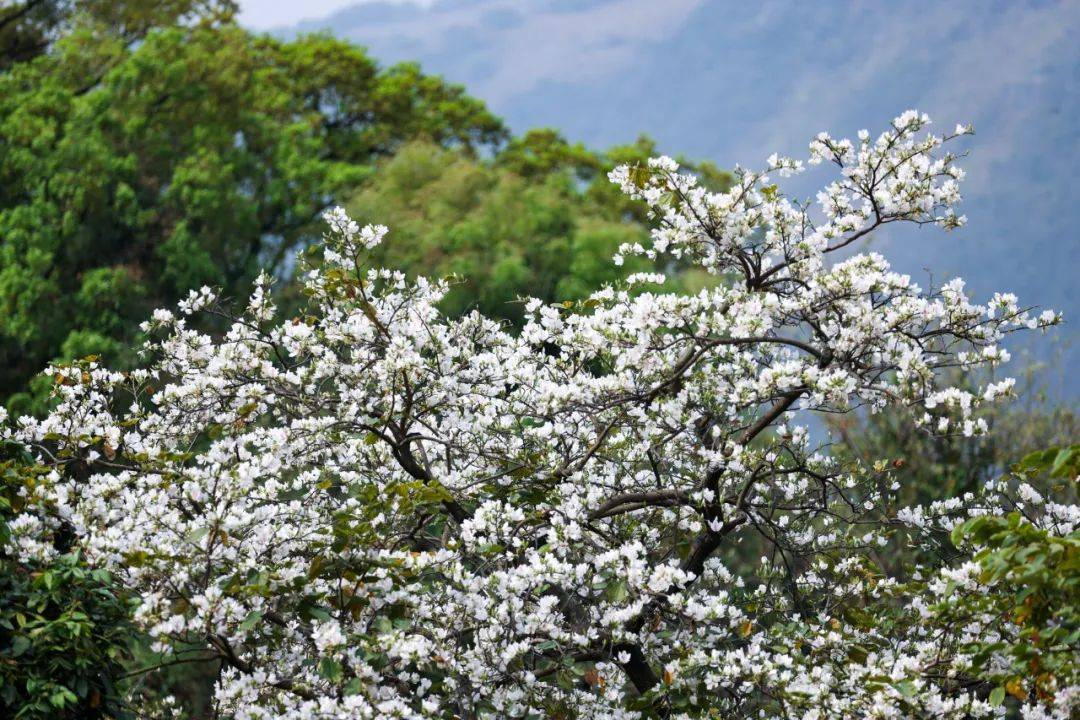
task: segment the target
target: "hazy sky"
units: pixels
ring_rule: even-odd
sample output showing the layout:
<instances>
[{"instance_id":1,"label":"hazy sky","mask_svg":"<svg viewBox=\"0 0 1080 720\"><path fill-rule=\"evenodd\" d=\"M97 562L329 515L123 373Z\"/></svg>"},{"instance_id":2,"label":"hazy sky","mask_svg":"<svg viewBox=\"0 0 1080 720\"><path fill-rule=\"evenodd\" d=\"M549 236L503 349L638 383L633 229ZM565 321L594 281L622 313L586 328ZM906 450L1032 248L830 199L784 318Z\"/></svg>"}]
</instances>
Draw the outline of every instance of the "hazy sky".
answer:
<instances>
[{"instance_id":1,"label":"hazy sky","mask_svg":"<svg viewBox=\"0 0 1080 720\"><path fill-rule=\"evenodd\" d=\"M283 0L241 0L240 5L241 10L239 18L241 23L254 29L263 30L293 24L302 20L324 17L341 8L355 3L355 0L306 0L300 3Z\"/></svg>"},{"instance_id":2,"label":"hazy sky","mask_svg":"<svg viewBox=\"0 0 1080 720\"><path fill-rule=\"evenodd\" d=\"M253 29L264 30L291 25L303 20L314 19L328 16L335 11L348 6L358 4L365 0L310 0L295 3L291 0L240 0L240 22ZM429 5L431 0L427 0L418 4Z\"/></svg>"}]
</instances>

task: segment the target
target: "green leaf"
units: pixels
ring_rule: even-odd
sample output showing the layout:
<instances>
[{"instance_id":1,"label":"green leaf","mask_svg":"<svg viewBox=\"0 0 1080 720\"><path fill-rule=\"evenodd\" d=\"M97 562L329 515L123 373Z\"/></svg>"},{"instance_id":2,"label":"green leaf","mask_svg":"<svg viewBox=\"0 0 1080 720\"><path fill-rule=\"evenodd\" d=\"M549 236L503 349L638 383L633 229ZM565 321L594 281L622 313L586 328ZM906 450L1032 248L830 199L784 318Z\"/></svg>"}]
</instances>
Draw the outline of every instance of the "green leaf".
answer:
<instances>
[{"instance_id":1,"label":"green leaf","mask_svg":"<svg viewBox=\"0 0 1080 720\"><path fill-rule=\"evenodd\" d=\"M307 610L307 615L312 619L324 621L332 619L331 614L325 609L317 607L312 607Z\"/></svg>"},{"instance_id":2,"label":"green leaf","mask_svg":"<svg viewBox=\"0 0 1080 720\"><path fill-rule=\"evenodd\" d=\"M616 578L607 585L604 592L604 596L607 601L614 604L623 602L629 597L629 591L627 582L622 578Z\"/></svg>"},{"instance_id":3,"label":"green leaf","mask_svg":"<svg viewBox=\"0 0 1080 720\"><path fill-rule=\"evenodd\" d=\"M342 665L337 661L331 658L324 657L320 659L319 668L319 674L322 678L334 682L340 680L343 674Z\"/></svg>"},{"instance_id":4,"label":"green leaf","mask_svg":"<svg viewBox=\"0 0 1080 720\"><path fill-rule=\"evenodd\" d=\"M261 620L263 616L263 611L257 610L252 610L240 624L240 630L247 632L256 626Z\"/></svg>"},{"instance_id":5,"label":"green leaf","mask_svg":"<svg viewBox=\"0 0 1080 720\"><path fill-rule=\"evenodd\" d=\"M11 657L18 657L25 653L31 646L31 641L25 636L21 635L17 635L12 642L11 649Z\"/></svg>"},{"instance_id":6,"label":"green leaf","mask_svg":"<svg viewBox=\"0 0 1080 720\"><path fill-rule=\"evenodd\" d=\"M1075 445L1070 447L1061 449L1054 459L1050 469L1050 476L1055 478L1064 477L1068 477L1076 472L1077 461L1080 454L1080 446Z\"/></svg>"},{"instance_id":7,"label":"green leaf","mask_svg":"<svg viewBox=\"0 0 1080 720\"><path fill-rule=\"evenodd\" d=\"M916 693L916 688L913 682L909 680L904 680L894 684L894 686L901 695L908 698L913 697Z\"/></svg>"}]
</instances>

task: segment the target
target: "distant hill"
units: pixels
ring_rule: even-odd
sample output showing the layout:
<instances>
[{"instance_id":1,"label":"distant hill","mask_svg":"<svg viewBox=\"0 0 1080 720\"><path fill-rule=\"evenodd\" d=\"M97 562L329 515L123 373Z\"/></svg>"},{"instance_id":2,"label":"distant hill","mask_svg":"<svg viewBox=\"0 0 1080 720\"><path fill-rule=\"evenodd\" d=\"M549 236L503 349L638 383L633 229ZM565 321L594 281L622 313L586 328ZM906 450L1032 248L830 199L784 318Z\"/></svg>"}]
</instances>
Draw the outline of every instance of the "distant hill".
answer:
<instances>
[{"instance_id":1,"label":"distant hill","mask_svg":"<svg viewBox=\"0 0 1080 720\"><path fill-rule=\"evenodd\" d=\"M1062 310L1070 324L1050 337L1032 338L1041 356L1059 355L1058 381L1070 397L1080 396L1080 291L1080 203L1073 178L1079 163L1080 3L1072 2L741 3L700 0L444 0L430 4L366 2L280 32L327 30L367 46L381 61L416 60L482 97L518 131L537 126L556 126L571 139L602 147L648 132L668 152L757 167L772 151L802 154L813 133L852 134L865 125L873 132L895 114L911 106L929 113L943 130L968 121L975 125L964 209L971 223L957 234L908 230L892 233L880 247L902 271L929 285L926 268L933 268L935 281L961 274L979 299L998 289L1016 292L1025 303ZM800 179L800 192L811 192L817 184L813 174Z\"/></svg>"}]
</instances>

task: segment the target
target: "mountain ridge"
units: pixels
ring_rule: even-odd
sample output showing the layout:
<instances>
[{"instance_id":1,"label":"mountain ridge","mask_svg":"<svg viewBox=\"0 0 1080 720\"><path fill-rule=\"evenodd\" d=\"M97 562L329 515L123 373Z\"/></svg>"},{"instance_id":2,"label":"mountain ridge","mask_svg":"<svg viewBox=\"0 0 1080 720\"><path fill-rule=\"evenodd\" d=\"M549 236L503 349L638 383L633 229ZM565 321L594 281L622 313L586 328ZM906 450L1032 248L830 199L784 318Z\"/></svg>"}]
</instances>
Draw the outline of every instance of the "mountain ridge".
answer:
<instances>
[{"instance_id":1,"label":"mountain ridge","mask_svg":"<svg viewBox=\"0 0 1080 720\"><path fill-rule=\"evenodd\" d=\"M874 132L908 106L930 113L939 131L972 122L978 135L967 143L964 211L971 223L956 233L891 231L875 247L924 285L934 267L934 280L963 275L978 300L997 290L1015 292L1024 302L1065 312L1066 322L1080 315L1078 294L1069 289L1080 262L1080 210L1072 199L1072 174L1080 159L1077 124L1080 54L1070 41L1080 29L1080 5L1067 2L909 3L900 8L871 3L817 5L770 1L751 6L690 0L549 0L525 3L502 0L444 0L428 4L375 2L349 6L321 20L304 22L277 33L328 31L366 46L384 63L412 59L479 96L517 132L540 126L556 127L571 140L602 148L649 133L666 152L711 160L723 166L760 166L772 151L802 156L810 138L819 130L852 137L862 126ZM1049 338L1035 337L1011 345L1044 360L1060 353L1057 381L1066 396L1080 396L1080 353L1072 325L1066 324ZM796 194L812 194L820 173L794 183Z\"/></svg>"}]
</instances>

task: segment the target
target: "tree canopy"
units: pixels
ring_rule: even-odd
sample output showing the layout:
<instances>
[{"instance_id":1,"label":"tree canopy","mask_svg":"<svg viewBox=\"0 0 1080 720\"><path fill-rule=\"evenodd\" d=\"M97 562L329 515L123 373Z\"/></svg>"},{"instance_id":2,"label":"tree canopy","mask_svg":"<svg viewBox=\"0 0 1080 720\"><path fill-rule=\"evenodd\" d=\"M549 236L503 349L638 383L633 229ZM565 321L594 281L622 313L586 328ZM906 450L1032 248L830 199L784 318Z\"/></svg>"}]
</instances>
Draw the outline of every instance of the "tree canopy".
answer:
<instances>
[{"instance_id":1,"label":"tree canopy","mask_svg":"<svg viewBox=\"0 0 1080 720\"><path fill-rule=\"evenodd\" d=\"M654 265L571 302L526 301L520 333L476 311L450 315L441 308L450 284L378 266L372 259L392 236L384 225L359 226L341 207L328 212L321 260L302 272L306 300L298 310L279 311L266 273L241 307L207 286L193 290L173 310L158 309L143 326L153 339L135 370L112 371L93 358L51 368L55 405L48 414L7 424L2 439L34 463L3 550L27 564L51 562L68 544L117 575L140 599L134 621L154 639L154 650L181 663L194 645L219 664L214 713L228 717L432 718L1001 717L1009 708L1030 717L1066 720L1079 708L1077 648L1078 447L1051 448L969 494L904 504L890 469L837 459L805 424L805 412L902 409L925 432L975 437L989 430L979 410L1012 395L1011 379L954 385L956 367L973 372L1003 365L1002 343L1011 332L1056 326L1055 312L1029 313L1010 293L973 303L959 279L922 289L875 252L839 253L892 222L956 228L961 171L948 145L970 129L931 135L927 116L909 110L875 136L811 141L809 163L837 166L812 205L791 201L771 178L803 171L802 161L773 155L764 171L739 170L728 190L713 191L667 156L614 168L609 177L654 225L647 240L620 245L615 263L636 259ZM659 269L689 263L718 280L692 293L668 286ZM912 559L898 567L880 557L890 542L906 546ZM227 319L224 334L207 334L193 322L200 314ZM751 549L761 562L729 567L727 552Z\"/></svg>"},{"instance_id":2,"label":"tree canopy","mask_svg":"<svg viewBox=\"0 0 1080 720\"><path fill-rule=\"evenodd\" d=\"M408 273L456 279L442 307L453 315L476 308L489 317L508 320L519 325L524 315L524 297L535 297L551 302L583 299L595 289L648 265L634 260L626 267L615 267L609 261L621 245L647 241L648 231L642 209L626 199L607 179L606 174L620 163L643 162L657 150L648 138L601 153L570 144L553 130L538 130L513 139L490 161L422 141L403 147L358 190L346 199L345 206L360 223L379 222L392 226L394 241L374 248L373 261ZM703 162L687 166L715 189L726 189L732 177ZM672 265L679 282L703 282L699 274L681 274L686 265Z\"/></svg>"},{"instance_id":3,"label":"tree canopy","mask_svg":"<svg viewBox=\"0 0 1080 720\"><path fill-rule=\"evenodd\" d=\"M139 41L155 28L193 22L214 22L230 18L237 5L231 0L79 0L5 0L0 6L0 72L16 64L42 56L52 48L58 40L76 31L103 36L128 44Z\"/></svg>"},{"instance_id":4,"label":"tree canopy","mask_svg":"<svg viewBox=\"0 0 1080 720\"><path fill-rule=\"evenodd\" d=\"M197 15L202 21L174 24L173 20L214 4L194 3L104 3L79 10L90 18L80 23L66 3L26 3L24 18L44 18L46 38L60 28L66 33L47 48L0 73L0 396L19 392L49 359L99 354L118 361L134 343L136 324L153 307L176 300L188 287L211 284L232 293L246 293L258 267L274 271L318 232L313 223L331 200L367 179L376 163L413 137L468 153L498 144L506 135L500 121L462 90L407 64L382 69L358 47L319 35L285 41L254 35L212 14Z\"/></svg>"}]
</instances>

